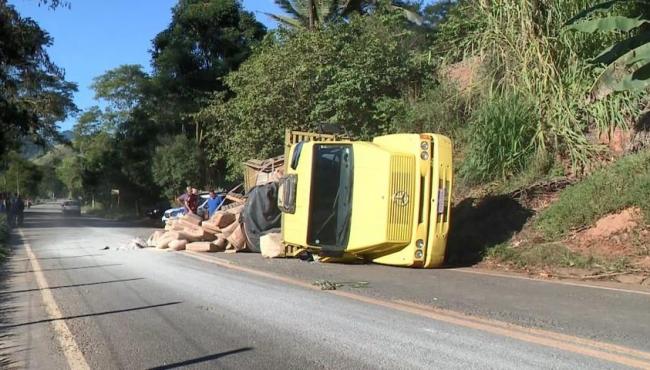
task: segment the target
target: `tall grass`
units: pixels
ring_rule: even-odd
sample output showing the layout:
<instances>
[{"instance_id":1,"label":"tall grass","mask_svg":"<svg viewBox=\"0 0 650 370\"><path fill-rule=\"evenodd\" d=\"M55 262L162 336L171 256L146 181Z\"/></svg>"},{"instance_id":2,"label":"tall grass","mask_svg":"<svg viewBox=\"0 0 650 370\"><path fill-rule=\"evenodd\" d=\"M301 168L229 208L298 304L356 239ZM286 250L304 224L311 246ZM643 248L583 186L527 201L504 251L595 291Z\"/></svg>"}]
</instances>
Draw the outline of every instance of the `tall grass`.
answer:
<instances>
[{"instance_id":1,"label":"tall grass","mask_svg":"<svg viewBox=\"0 0 650 370\"><path fill-rule=\"evenodd\" d=\"M588 91L595 77L593 67L586 61L622 35L587 36L562 31L563 23L577 13L596 2L587 0L466 0L459 3L446 22L440 25L436 50L449 64L472 56L482 62L481 77L474 88L483 91L485 101L491 99L496 93L513 93L534 102L535 113L538 119L529 123L536 133L529 139L537 152L558 154L571 160L575 167L585 166L596 152L594 145L587 139L585 132L593 128L603 131L626 125L640 112L639 96L627 95L616 95L605 101L592 105L586 99Z\"/></svg>"},{"instance_id":2,"label":"tall grass","mask_svg":"<svg viewBox=\"0 0 650 370\"><path fill-rule=\"evenodd\" d=\"M471 121L469 149L466 160L461 164L461 175L471 182L488 181L497 178L505 178L524 169L530 161L534 151L532 140L535 135L534 123L538 120L538 115L532 102L518 95L510 94L495 96L474 112Z\"/></svg>"}]
</instances>

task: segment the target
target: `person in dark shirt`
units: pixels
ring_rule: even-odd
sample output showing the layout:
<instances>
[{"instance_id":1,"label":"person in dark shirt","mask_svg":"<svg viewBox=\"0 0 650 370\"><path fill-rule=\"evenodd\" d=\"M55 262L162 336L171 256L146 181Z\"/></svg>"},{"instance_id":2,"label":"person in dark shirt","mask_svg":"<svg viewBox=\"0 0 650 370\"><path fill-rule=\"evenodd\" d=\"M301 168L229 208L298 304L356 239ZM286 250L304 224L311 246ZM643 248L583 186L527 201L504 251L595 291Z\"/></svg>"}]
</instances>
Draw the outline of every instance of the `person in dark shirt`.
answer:
<instances>
[{"instance_id":1,"label":"person in dark shirt","mask_svg":"<svg viewBox=\"0 0 650 370\"><path fill-rule=\"evenodd\" d=\"M189 185L186 189L185 193L182 194L176 199L178 203L182 206L185 206L187 199L191 193L191 189L192 189Z\"/></svg>"},{"instance_id":2,"label":"person in dark shirt","mask_svg":"<svg viewBox=\"0 0 650 370\"><path fill-rule=\"evenodd\" d=\"M198 190L195 188L191 188L191 192L188 196L185 202L185 206L189 213L192 214L197 214L199 198L198 194Z\"/></svg>"},{"instance_id":3,"label":"person in dark shirt","mask_svg":"<svg viewBox=\"0 0 650 370\"><path fill-rule=\"evenodd\" d=\"M16 218L15 225L21 225L23 224L25 203L20 195L18 195L14 203L14 212L13 212Z\"/></svg>"}]
</instances>

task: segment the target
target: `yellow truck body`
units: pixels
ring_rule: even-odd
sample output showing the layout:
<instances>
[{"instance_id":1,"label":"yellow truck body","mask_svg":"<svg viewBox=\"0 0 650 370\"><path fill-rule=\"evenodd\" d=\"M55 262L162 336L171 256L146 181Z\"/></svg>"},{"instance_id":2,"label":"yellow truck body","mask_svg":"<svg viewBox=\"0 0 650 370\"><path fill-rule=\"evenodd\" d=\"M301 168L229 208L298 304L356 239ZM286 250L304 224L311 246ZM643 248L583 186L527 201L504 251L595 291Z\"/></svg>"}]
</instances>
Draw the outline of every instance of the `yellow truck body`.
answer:
<instances>
[{"instance_id":1,"label":"yellow truck body","mask_svg":"<svg viewBox=\"0 0 650 370\"><path fill-rule=\"evenodd\" d=\"M330 258L360 258L387 265L427 268L440 267L444 262L450 217L450 198L452 183L452 158L451 141L445 136L430 133L418 134L397 134L378 137L371 142L343 140L330 137L292 144L285 158L285 176L282 180L279 193L279 205L282 212L282 236L286 244L310 249Z\"/></svg>"}]
</instances>

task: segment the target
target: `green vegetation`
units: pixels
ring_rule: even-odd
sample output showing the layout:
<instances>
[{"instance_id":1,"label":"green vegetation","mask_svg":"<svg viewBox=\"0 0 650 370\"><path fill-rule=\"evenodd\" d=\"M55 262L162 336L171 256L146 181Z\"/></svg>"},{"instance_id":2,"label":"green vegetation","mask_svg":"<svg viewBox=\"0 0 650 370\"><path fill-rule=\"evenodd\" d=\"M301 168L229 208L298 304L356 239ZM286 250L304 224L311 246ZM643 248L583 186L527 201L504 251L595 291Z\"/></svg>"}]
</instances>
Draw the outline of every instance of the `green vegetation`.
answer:
<instances>
[{"instance_id":1,"label":"green vegetation","mask_svg":"<svg viewBox=\"0 0 650 370\"><path fill-rule=\"evenodd\" d=\"M38 193L38 187L43 175L40 167L27 160L23 159L21 156L14 152L10 152L6 157L7 163L6 171L0 175L0 191L3 191L15 193L20 193L33 196Z\"/></svg>"},{"instance_id":2,"label":"green vegetation","mask_svg":"<svg viewBox=\"0 0 650 370\"><path fill-rule=\"evenodd\" d=\"M550 243L538 244L522 248L515 248L506 243L495 246L487 250L486 256L499 261L509 263L518 268L535 267L560 267L591 268L602 263L590 255L587 257L572 251L560 243Z\"/></svg>"},{"instance_id":3,"label":"green vegetation","mask_svg":"<svg viewBox=\"0 0 650 370\"><path fill-rule=\"evenodd\" d=\"M614 92L627 91L642 91L650 85L650 29L648 25L650 21L650 2L645 0L625 1L629 4L637 5L628 16L617 14L610 14L603 16L595 16L595 15L616 7L622 0L615 0L597 4L590 8L583 11L567 22L567 27L573 30L591 34L598 33L623 33L631 36L608 47L594 58L593 63L597 65L605 65L591 89L592 98L601 99ZM629 34L634 29L638 29L639 33Z\"/></svg>"},{"instance_id":4,"label":"green vegetation","mask_svg":"<svg viewBox=\"0 0 650 370\"><path fill-rule=\"evenodd\" d=\"M630 155L610 165L595 172L581 182L565 190L560 196L559 200L541 213L535 222L535 226L550 238L555 238L563 235L572 229L590 225L606 214L634 206L641 208L645 215L646 221L650 223L650 150L636 154Z\"/></svg>"},{"instance_id":5,"label":"green vegetation","mask_svg":"<svg viewBox=\"0 0 650 370\"><path fill-rule=\"evenodd\" d=\"M187 164L195 163L199 161L199 153L198 148L192 146L192 141L183 135L179 135L171 138L156 148L156 154L153 163L152 173L157 184L163 189L163 193L167 198L172 199L177 196L176 189L181 189L189 185L199 183L200 174L195 167Z\"/></svg>"},{"instance_id":6,"label":"green vegetation","mask_svg":"<svg viewBox=\"0 0 650 370\"><path fill-rule=\"evenodd\" d=\"M234 96L219 95L195 117L206 124L211 141L206 143L212 161L227 161L231 175L240 176L240 162L250 158L263 158L283 153L284 128L317 130L323 123L333 125L355 136L363 138L397 130L398 119L408 107L408 103L403 97L421 88L422 81L431 67L417 53L426 46L427 37L406 25L407 21L399 13L378 9L373 16L352 16L346 23L336 23L311 32L297 32L282 30L269 34L246 62L238 70L226 76L225 83Z\"/></svg>"},{"instance_id":7,"label":"green vegetation","mask_svg":"<svg viewBox=\"0 0 650 370\"><path fill-rule=\"evenodd\" d=\"M528 101L516 95L496 97L475 111L471 120L469 149L466 160L460 170L465 178L478 182L492 180L496 178L505 179L523 170L529 164L534 153L533 140L535 133L535 128L531 123L539 120L532 101Z\"/></svg>"},{"instance_id":8,"label":"green vegetation","mask_svg":"<svg viewBox=\"0 0 650 370\"><path fill-rule=\"evenodd\" d=\"M478 107L493 103L498 104L503 93L509 94L514 93L533 104L537 119L529 124L535 128L535 134L530 141L539 157L556 156L567 158L576 169L584 166L592 159L596 150L583 133L594 128L605 131L621 126L626 126L626 118L639 116L642 99L638 96L618 95L590 105L585 98L593 80L593 72L586 61L598 46L611 43L622 36L618 35L591 37L562 32L562 23L592 3L578 0L566 1L552 0L545 3L513 0L503 0L493 2L473 1L461 1L450 13L446 22L440 24L437 45L442 45L446 62L457 62L473 57L481 70L472 88L478 96L475 100Z\"/></svg>"},{"instance_id":9,"label":"green vegetation","mask_svg":"<svg viewBox=\"0 0 650 370\"><path fill-rule=\"evenodd\" d=\"M0 58L0 131L0 157L10 150L15 150L23 138L42 144L58 136L56 122L64 119L77 109L72 100L76 85L65 80L63 71L49 59L47 49L52 43L52 38L31 19L21 17L14 7L3 0L0 4L0 43L1 47ZM60 0L40 1L54 7L59 6Z\"/></svg>"}]
</instances>

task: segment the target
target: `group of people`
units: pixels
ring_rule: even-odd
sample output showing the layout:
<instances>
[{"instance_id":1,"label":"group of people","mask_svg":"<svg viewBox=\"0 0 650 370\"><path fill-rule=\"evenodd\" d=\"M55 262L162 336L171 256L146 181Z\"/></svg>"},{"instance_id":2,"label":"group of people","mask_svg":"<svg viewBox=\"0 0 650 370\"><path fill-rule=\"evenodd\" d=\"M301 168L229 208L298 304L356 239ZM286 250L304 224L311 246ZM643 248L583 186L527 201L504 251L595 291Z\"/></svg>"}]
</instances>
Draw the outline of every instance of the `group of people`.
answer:
<instances>
[{"instance_id":1,"label":"group of people","mask_svg":"<svg viewBox=\"0 0 650 370\"><path fill-rule=\"evenodd\" d=\"M185 193L184 193L177 198L177 200L181 206L183 206L188 214L193 214L198 215L199 207L203 204L200 204L201 199L199 196L198 189L188 186ZM216 212L222 200L217 197L215 190L211 190L209 193L209 197L206 201L207 207L207 213L202 216L209 218Z\"/></svg>"},{"instance_id":2,"label":"group of people","mask_svg":"<svg viewBox=\"0 0 650 370\"><path fill-rule=\"evenodd\" d=\"M7 222L11 228L12 227L18 225L22 225L24 217L25 202L19 194L5 193L0 193L0 213L6 214L7 218Z\"/></svg>"}]
</instances>

